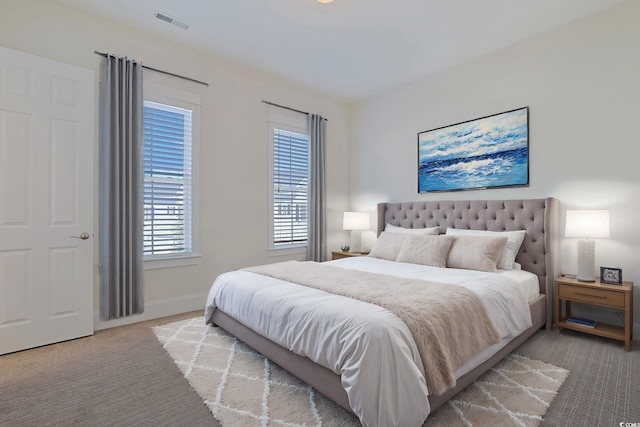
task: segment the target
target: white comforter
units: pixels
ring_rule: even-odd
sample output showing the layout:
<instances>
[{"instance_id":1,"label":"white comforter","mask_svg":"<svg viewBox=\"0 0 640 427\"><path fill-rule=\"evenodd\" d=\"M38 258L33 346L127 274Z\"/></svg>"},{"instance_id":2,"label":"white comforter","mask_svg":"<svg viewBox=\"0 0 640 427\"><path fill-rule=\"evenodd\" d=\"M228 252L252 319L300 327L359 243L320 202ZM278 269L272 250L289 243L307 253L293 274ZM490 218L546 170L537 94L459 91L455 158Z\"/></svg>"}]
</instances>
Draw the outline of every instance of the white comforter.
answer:
<instances>
[{"instance_id":1,"label":"white comforter","mask_svg":"<svg viewBox=\"0 0 640 427\"><path fill-rule=\"evenodd\" d=\"M236 271L220 275L211 286L205 309L205 319L209 319L216 307L255 331L286 348L332 370L341 376L341 382L347 393L350 405L365 426L421 426L429 413L428 393L420 356L412 336L405 324L394 314L378 306L249 272ZM529 273L518 271L492 273L455 269L447 269L387 261L369 257L359 257L331 261L332 266L460 285L475 291L485 304L490 317L503 338L515 337L532 325L528 303L533 282L537 290L537 278Z\"/></svg>"}]
</instances>

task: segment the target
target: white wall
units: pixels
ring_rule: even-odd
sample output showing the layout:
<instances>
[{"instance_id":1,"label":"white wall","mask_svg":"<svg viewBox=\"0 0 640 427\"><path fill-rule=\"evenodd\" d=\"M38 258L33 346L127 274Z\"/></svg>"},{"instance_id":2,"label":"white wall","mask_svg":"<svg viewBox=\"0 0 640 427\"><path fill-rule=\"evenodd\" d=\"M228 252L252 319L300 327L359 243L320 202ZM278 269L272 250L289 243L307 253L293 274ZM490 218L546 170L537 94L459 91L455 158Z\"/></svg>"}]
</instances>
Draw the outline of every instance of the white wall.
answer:
<instances>
[{"instance_id":1,"label":"white wall","mask_svg":"<svg viewBox=\"0 0 640 427\"><path fill-rule=\"evenodd\" d=\"M597 241L596 266L622 267L624 280L635 282L635 323L640 323L640 227L640 169L638 165L640 106L640 2L629 0L621 5L437 74L352 105L351 190L351 209L373 211L377 202L450 199L496 199L554 197L560 201L561 209L559 236L564 233L564 211L568 208L610 208L611 238ZM417 133L423 131L524 106L530 107L530 187L523 188L424 194L417 194ZM559 242L558 273L576 273L576 240L560 237Z\"/></svg>"},{"instance_id":2,"label":"white wall","mask_svg":"<svg viewBox=\"0 0 640 427\"><path fill-rule=\"evenodd\" d=\"M622 267L624 278L640 285L640 228L637 221L640 204L639 172L631 148L638 143L634 125L640 116L640 54L639 3L632 0L604 12L400 88L354 104L351 109L337 100L234 62L193 50L48 0L3 0L0 16L0 45L94 70L98 78L101 58L93 54L94 50L130 56L152 66L210 82L208 88L157 75L153 77L202 94L201 209L202 262L196 266L146 271L145 279L146 314L136 320L201 308L209 285L219 273L247 265L275 261L267 256L267 107L259 101L265 99L328 117L328 249L335 249L348 240L348 235L340 230L343 210L373 210L379 201L543 197L556 197L563 208L607 208L611 210L611 239L597 241L597 265ZM417 195L417 132L511 109L530 106L531 186L524 188ZM560 239L560 261L558 271L575 272L575 240ZM635 291L635 320L640 322L640 292ZM96 264L94 286L97 300L98 277ZM98 328L120 324L111 322Z\"/></svg>"},{"instance_id":3,"label":"white wall","mask_svg":"<svg viewBox=\"0 0 640 427\"><path fill-rule=\"evenodd\" d=\"M328 208L328 229L341 231L329 237L328 248L337 248L342 242L341 217L348 204L348 190L344 184L348 178L348 112L346 104L321 93L303 88L243 65L180 46L59 3L46 0L3 0L0 15L0 45L14 49L94 70L96 74L96 101L98 93L99 70L102 58L94 54L94 50L135 58L146 65L208 82L208 88L151 72L146 74L158 81L202 94L200 176L201 262L195 266L145 271L146 314L122 321L98 322L95 327L100 328L174 313L203 308L209 286L218 274L240 267L266 263L291 257L268 258L268 159L267 106L260 101L264 99L306 111L318 113L329 119L327 128ZM95 307L98 307L98 275L96 261L94 283ZM94 225L96 260L98 221ZM97 190L97 156L95 162L95 186Z\"/></svg>"}]
</instances>

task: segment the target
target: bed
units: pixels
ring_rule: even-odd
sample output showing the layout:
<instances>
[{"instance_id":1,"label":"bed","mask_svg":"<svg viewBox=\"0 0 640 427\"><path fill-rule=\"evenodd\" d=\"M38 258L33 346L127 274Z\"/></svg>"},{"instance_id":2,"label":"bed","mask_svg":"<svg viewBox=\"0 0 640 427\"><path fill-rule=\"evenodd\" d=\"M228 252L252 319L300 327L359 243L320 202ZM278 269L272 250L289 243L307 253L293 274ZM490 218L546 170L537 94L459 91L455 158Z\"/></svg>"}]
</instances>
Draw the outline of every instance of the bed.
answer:
<instances>
[{"instance_id":1,"label":"bed","mask_svg":"<svg viewBox=\"0 0 640 427\"><path fill-rule=\"evenodd\" d=\"M257 301L241 310L260 313L262 323L279 324L281 329L290 323L279 318L269 317L272 309L260 307L262 298L248 298L237 295L220 296L220 287L235 288L260 276L258 287L269 282L277 283L284 293L280 300L291 300L289 296L298 292L297 285L275 278L257 275L254 271L230 272L220 276L212 286L205 310L205 318L208 323L221 327L316 389L346 409L356 413L364 425L421 425L426 416L468 385L511 352L539 329L551 325L551 297L553 277L553 223L554 199L453 201L396 203L382 203L378 205L378 236L391 226L409 230L437 228L442 234L449 230L480 230L496 232L524 230L524 237L515 258L522 271L532 273L537 281L537 291L527 302L531 322L515 336L502 336L500 342L481 352L455 371L455 385L438 394L429 393L422 377L428 378L419 366L411 366L412 371L403 371L396 366L391 369L399 379L381 373L379 378L374 375L363 375L345 380L347 373L335 362L345 355L327 356L322 348L313 348L316 337L313 330L306 335L304 331L285 331L291 338L270 337L264 328L255 324L250 325L243 313L233 312L247 300ZM344 269L387 272L387 266L395 265L390 261L361 257L322 263ZM353 386L360 380L365 383L362 388L375 390L376 394L397 396L391 408L366 409L376 407L360 401ZM420 360L412 346L402 344L403 358ZM410 274L423 274L422 267L413 266ZM398 328L392 333L405 334L405 330ZM342 344L343 337L330 336ZM310 301L306 295L302 297L308 307ZM331 304L335 305L338 300L331 296ZM505 276L519 273L506 271ZM457 276L466 276L461 270ZM390 351L386 347L382 353ZM407 419L404 414L412 414ZM351 350L342 352L351 354Z\"/></svg>"}]
</instances>

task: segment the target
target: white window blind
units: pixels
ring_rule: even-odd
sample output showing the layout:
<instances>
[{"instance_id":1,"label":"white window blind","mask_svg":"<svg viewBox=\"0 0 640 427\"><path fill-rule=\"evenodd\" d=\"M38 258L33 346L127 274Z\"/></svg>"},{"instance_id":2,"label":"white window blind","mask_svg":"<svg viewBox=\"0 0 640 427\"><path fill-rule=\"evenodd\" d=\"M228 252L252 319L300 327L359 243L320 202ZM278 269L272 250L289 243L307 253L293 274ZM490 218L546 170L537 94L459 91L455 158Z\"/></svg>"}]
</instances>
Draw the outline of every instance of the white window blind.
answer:
<instances>
[{"instance_id":1,"label":"white window blind","mask_svg":"<svg viewBox=\"0 0 640 427\"><path fill-rule=\"evenodd\" d=\"M191 254L192 248L192 110L153 102L144 101L144 250L145 256L180 254Z\"/></svg>"},{"instance_id":2,"label":"white window blind","mask_svg":"<svg viewBox=\"0 0 640 427\"><path fill-rule=\"evenodd\" d=\"M274 248L302 246L306 245L307 239L308 186L309 165L308 160L309 144L308 135L282 129L274 125L273 132L273 192L272 196L273 206L273 240L272 244Z\"/></svg>"}]
</instances>

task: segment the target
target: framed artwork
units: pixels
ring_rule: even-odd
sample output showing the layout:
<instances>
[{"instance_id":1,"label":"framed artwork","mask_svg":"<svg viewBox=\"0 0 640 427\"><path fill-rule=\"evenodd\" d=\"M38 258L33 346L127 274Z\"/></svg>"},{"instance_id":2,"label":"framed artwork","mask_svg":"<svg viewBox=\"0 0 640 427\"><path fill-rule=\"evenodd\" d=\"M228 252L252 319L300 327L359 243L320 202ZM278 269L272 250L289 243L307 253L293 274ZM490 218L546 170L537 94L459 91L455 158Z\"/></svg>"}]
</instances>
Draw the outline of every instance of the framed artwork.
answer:
<instances>
[{"instance_id":1,"label":"framed artwork","mask_svg":"<svg viewBox=\"0 0 640 427\"><path fill-rule=\"evenodd\" d=\"M617 268L604 267L600 267L601 274L600 275L600 283L614 284L621 285L622 283L622 270Z\"/></svg>"},{"instance_id":2,"label":"framed artwork","mask_svg":"<svg viewBox=\"0 0 640 427\"><path fill-rule=\"evenodd\" d=\"M439 192L521 186L529 186L529 140L528 107L508 111L418 133L418 193Z\"/></svg>"}]
</instances>

